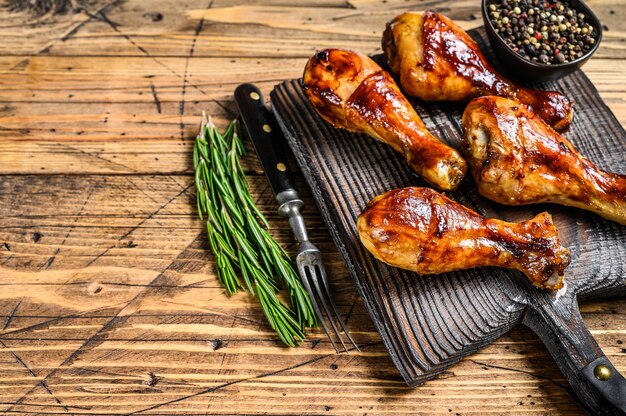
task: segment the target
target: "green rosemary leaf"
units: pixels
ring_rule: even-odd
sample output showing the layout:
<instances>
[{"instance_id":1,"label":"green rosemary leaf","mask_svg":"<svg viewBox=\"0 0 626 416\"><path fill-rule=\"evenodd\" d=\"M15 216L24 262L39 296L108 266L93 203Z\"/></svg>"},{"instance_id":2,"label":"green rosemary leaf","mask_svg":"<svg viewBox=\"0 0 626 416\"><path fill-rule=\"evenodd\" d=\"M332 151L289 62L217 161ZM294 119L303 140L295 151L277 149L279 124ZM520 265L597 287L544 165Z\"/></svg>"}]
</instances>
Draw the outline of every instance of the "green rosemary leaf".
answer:
<instances>
[{"instance_id":1,"label":"green rosemary leaf","mask_svg":"<svg viewBox=\"0 0 626 416\"><path fill-rule=\"evenodd\" d=\"M245 155L245 148L240 138L240 135L236 134L234 136L235 145L237 153L238 156L242 156Z\"/></svg>"},{"instance_id":2,"label":"green rosemary leaf","mask_svg":"<svg viewBox=\"0 0 626 416\"><path fill-rule=\"evenodd\" d=\"M194 174L197 196L196 202L199 217L206 222L209 246L215 258L218 277L229 296L246 287L252 296L257 296L269 324L286 345L294 346L304 339L304 328L317 325L309 296L303 287L285 251L269 234L267 221L254 202L248 189L249 185L239 158L246 152L238 132L239 128L236 122L231 123L222 135L211 120L196 139L193 151ZM277 295L283 283L289 295L291 308L282 302Z\"/></svg>"},{"instance_id":3,"label":"green rosemary leaf","mask_svg":"<svg viewBox=\"0 0 626 416\"><path fill-rule=\"evenodd\" d=\"M208 147L208 143L206 141L198 140L197 142L197 146L196 146L201 154L202 155L203 161L208 162L212 159L209 158L207 147Z\"/></svg>"},{"instance_id":4,"label":"green rosemary leaf","mask_svg":"<svg viewBox=\"0 0 626 416\"><path fill-rule=\"evenodd\" d=\"M197 168L199 162L198 147L198 143L196 142L193 149L193 162L194 168Z\"/></svg>"},{"instance_id":5,"label":"green rosemary leaf","mask_svg":"<svg viewBox=\"0 0 626 416\"><path fill-rule=\"evenodd\" d=\"M250 207L256 217L262 224L265 228L269 228L269 224L265 217L260 211L250 196L248 194L246 198L247 206ZM281 249L282 251L282 246Z\"/></svg>"},{"instance_id":6,"label":"green rosemary leaf","mask_svg":"<svg viewBox=\"0 0 626 416\"><path fill-rule=\"evenodd\" d=\"M250 293L254 296L255 292L252 283L252 279L250 275L252 270L253 270L248 260L241 250L238 254L239 258L239 263L241 267L241 272L248 289Z\"/></svg>"},{"instance_id":7,"label":"green rosemary leaf","mask_svg":"<svg viewBox=\"0 0 626 416\"><path fill-rule=\"evenodd\" d=\"M223 135L221 136L224 138L224 142L226 146L230 147L231 142L234 142L236 133L235 130L236 122L232 121L228 126Z\"/></svg>"}]
</instances>

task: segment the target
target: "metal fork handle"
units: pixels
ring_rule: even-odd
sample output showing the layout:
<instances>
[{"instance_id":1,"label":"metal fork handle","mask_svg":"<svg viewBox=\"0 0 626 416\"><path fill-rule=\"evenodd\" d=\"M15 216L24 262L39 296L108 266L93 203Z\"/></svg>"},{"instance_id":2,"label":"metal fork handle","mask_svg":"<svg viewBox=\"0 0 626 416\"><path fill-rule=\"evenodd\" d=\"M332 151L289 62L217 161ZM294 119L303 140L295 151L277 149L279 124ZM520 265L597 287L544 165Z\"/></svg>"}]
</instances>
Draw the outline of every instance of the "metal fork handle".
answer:
<instances>
[{"instance_id":1,"label":"metal fork handle","mask_svg":"<svg viewBox=\"0 0 626 416\"><path fill-rule=\"evenodd\" d=\"M279 193L276 196L279 206L278 211L280 215L289 219L290 226L298 242L302 243L309 240L303 216L301 214L301 210L304 205L303 201L299 198L298 192L294 189L289 189Z\"/></svg>"}]
</instances>

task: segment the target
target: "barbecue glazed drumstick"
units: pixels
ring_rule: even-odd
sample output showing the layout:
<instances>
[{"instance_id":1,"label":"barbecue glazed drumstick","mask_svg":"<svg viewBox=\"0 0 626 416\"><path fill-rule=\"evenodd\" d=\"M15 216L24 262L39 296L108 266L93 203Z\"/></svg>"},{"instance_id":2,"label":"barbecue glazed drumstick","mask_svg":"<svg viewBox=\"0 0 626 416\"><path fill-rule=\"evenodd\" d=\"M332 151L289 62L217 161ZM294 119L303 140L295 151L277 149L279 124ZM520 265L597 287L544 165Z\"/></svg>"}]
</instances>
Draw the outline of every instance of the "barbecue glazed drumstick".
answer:
<instances>
[{"instance_id":1,"label":"barbecue glazed drumstick","mask_svg":"<svg viewBox=\"0 0 626 416\"><path fill-rule=\"evenodd\" d=\"M466 173L466 164L459 152L441 142L430 133L414 109L402 94L391 76L368 57L357 52L335 49L326 49L314 55L308 62L305 68L303 77L305 93L316 111L322 118L336 127L340 127L353 132L366 133L375 138L388 144L405 158L411 169L437 188L444 190L455 190Z\"/></svg>"},{"instance_id":2,"label":"barbecue glazed drumstick","mask_svg":"<svg viewBox=\"0 0 626 416\"><path fill-rule=\"evenodd\" d=\"M526 274L534 285L541 288L558 289L562 287L564 270L570 262L570 253L568 249L560 245L556 229L548 213L541 213L531 220L519 223L511 223L495 219L487 219L466 207L429 188L409 187L390 191L373 199L359 216L357 226L362 243L378 259L390 265L424 274L436 274L477 267L494 266L516 269Z\"/></svg>"},{"instance_id":3,"label":"barbecue glazed drumstick","mask_svg":"<svg viewBox=\"0 0 626 416\"><path fill-rule=\"evenodd\" d=\"M515 99L529 106L549 124L559 131L566 130L570 124L573 112L571 102L561 93L532 90L518 86L498 73L487 61L476 44L467 33L443 15L429 12L408 12L398 16L388 23L383 36L382 45L392 70L399 76L402 89L406 94L428 101L468 101L476 96L496 95Z\"/></svg>"},{"instance_id":4,"label":"barbecue glazed drumstick","mask_svg":"<svg viewBox=\"0 0 626 416\"><path fill-rule=\"evenodd\" d=\"M499 97L480 97L470 102L463 115L463 150L480 193L491 200L508 205L521 205L545 202L551 202L585 209L596 213L606 218L626 225L626 176L603 171L584 157L563 137L551 128L530 110L514 101Z\"/></svg>"}]
</instances>

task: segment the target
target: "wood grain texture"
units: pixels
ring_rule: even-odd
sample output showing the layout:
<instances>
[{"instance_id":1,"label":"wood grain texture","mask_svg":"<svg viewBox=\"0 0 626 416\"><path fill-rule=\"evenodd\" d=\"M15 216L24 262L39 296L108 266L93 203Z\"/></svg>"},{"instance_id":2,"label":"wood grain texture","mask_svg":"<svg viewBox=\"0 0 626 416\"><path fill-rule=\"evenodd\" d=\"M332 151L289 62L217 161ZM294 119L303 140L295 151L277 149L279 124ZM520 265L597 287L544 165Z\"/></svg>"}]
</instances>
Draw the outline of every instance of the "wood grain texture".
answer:
<instances>
[{"instance_id":1,"label":"wood grain texture","mask_svg":"<svg viewBox=\"0 0 626 416\"><path fill-rule=\"evenodd\" d=\"M354 48L369 54L380 52L380 33L386 21L403 10L431 8L451 16L467 30L480 25L478 2L380 0L260 1L201 0L94 1L73 13L38 16L0 8L0 317L0 413L5 414L431 414L460 414L579 415L583 411L567 393L566 382L540 340L521 325L419 388L409 389L395 368L375 330L301 176L298 183L307 206L306 219L313 242L323 250L333 290L364 353L336 356L321 332L315 330L299 349L283 349L264 322L257 302L242 294L228 300L215 278L201 223L195 219L190 155L202 108L207 110L221 128L236 114L231 92L241 82L255 82L267 96L276 83L300 76L307 58L315 49L333 46ZM622 125L626 124L626 31L623 1L591 0L590 5L609 29L597 54L584 68ZM620 370L626 369L626 304L620 300L600 300L582 304L583 317L602 348ZM272 231L293 255L296 251L285 221L278 218L267 182L247 142L249 152L244 161L254 195L270 219Z\"/></svg>"}]
</instances>

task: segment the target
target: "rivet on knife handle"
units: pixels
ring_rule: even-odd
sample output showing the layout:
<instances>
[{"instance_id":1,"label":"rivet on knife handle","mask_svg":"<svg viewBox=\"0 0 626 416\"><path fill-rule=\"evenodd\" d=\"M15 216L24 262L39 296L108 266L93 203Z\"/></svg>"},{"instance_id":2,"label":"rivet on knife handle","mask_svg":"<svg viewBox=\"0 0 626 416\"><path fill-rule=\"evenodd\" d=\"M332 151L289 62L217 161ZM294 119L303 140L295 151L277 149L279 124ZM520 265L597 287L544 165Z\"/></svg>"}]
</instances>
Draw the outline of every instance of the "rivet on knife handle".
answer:
<instances>
[{"instance_id":1,"label":"rivet on knife handle","mask_svg":"<svg viewBox=\"0 0 626 416\"><path fill-rule=\"evenodd\" d=\"M286 153L280 131L273 116L265 105L261 92L257 87L251 84L243 84L235 89L235 100L239 109L247 134L251 139L275 195L290 189L296 189L294 180L288 166Z\"/></svg>"}]
</instances>

